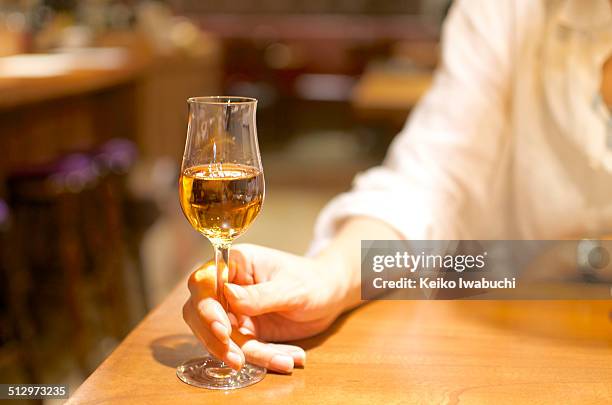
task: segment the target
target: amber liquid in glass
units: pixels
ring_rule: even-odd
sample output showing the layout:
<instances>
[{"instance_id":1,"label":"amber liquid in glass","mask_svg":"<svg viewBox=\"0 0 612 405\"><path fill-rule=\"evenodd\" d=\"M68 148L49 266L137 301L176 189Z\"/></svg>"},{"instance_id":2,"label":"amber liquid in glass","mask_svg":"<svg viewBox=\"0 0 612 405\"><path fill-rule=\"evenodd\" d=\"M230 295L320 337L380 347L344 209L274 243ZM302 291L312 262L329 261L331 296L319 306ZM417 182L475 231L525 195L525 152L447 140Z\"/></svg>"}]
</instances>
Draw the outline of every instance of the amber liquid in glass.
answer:
<instances>
[{"instance_id":1,"label":"amber liquid in glass","mask_svg":"<svg viewBox=\"0 0 612 405\"><path fill-rule=\"evenodd\" d=\"M237 164L216 164L212 165L197 166L187 169L181 174L179 182L180 201L184 214L193 227L208 238L213 243L228 244L247 229L257 216L262 206L264 195L264 181L262 172L254 167Z\"/></svg>"}]
</instances>

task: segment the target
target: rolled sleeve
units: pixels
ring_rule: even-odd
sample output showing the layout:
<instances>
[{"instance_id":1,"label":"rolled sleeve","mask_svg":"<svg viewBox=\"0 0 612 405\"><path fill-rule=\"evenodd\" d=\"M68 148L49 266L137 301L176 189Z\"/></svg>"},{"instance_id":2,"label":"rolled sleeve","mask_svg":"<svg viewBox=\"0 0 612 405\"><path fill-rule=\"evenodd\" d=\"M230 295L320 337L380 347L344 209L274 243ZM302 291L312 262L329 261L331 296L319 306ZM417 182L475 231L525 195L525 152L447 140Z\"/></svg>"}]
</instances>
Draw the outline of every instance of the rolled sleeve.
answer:
<instances>
[{"instance_id":1,"label":"rolled sleeve","mask_svg":"<svg viewBox=\"0 0 612 405\"><path fill-rule=\"evenodd\" d=\"M336 197L321 212L315 226L315 237L310 250L311 255L318 252L333 238L339 224L348 217L363 216L377 219L389 225L406 239L459 239L465 234L466 224L462 217L462 209L468 204L475 209L490 203L491 188L497 175L502 151L506 146L503 139L508 119L506 106L509 70L507 27L502 2L492 2L485 0L462 0L454 5L444 27L442 62L436 73L432 88L415 109L405 127L392 144L383 164L358 175L354 181L352 190Z\"/></svg>"},{"instance_id":2,"label":"rolled sleeve","mask_svg":"<svg viewBox=\"0 0 612 405\"><path fill-rule=\"evenodd\" d=\"M319 215L315 228L315 236L309 252L314 254L326 246L333 237L339 224L348 217L368 217L377 219L391 226L405 239L452 239L451 234L457 234L454 221L455 215L441 206L442 201L429 198L425 193L413 194L413 189L404 186L405 180L392 170L384 167L377 167L357 176L352 190L336 197L327 205ZM445 223L444 227L440 226L441 221Z\"/></svg>"}]
</instances>

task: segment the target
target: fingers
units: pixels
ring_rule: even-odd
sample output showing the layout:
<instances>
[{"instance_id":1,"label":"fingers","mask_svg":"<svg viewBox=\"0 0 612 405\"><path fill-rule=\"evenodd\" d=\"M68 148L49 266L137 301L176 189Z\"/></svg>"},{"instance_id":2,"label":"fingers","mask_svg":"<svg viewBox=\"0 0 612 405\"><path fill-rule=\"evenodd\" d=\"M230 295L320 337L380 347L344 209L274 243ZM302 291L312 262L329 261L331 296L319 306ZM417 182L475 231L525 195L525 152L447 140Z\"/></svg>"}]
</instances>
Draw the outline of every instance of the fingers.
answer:
<instances>
[{"instance_id":1,"label":"fingers","mask_svg":"<svg viewBox=\"0 0 612 405\"><path fill-rule=\"evenodd\" d=\"M237 345L229 339L229 335L225 336L227 330L219 321L215 320L208 324L206 319L198 308L195 306L190 298L185 304L183 308L183 318L197 338L201 341L211 354L227 363L232 368L239 370L245 362L245 356Z\"/></svg>"},{"instance_id":2,"label":"fingers","mask_svg":"<svg viewBox=\"0 0 612 405\"><path fill-rule=\"evenodd\" d=\"M246 357L247 361L267 368L273 371L284 373L291 373L294 367L304 367L306 359L306 352L301 348L293 345L264 343L257 341L254 334L249 331L253 328L248 327L248 317L240 316L240 326L235 324L235 331L232 336L234 340L241 348Z\"/></svg>"},{"instance_id":3,"label":"fingers","mask_svg":"<svg viewBox=\"0 0 612 405\"><path fill-rule=\"evenodd\" d=\"M273 348L289 355L293 358L294 366L299 367L304 367L306 362L306 355L305 351L301 348L297 346L282 344L276 344L268 343L267 345Z\"/></svg>"},{"instance_id":4,"label":"fingers","mask_svg":"<svg viewBox=\"0 0 612 405\"><path fill-rule=\"evenodd\" d=\"M208 325L208 318L202 315L200 309L193 305L192 301L188 299L183 308L183 317L196 337L200 340L212 355L224 361L231 367L238 370L244 365L246 361L265 367L272 371L283 373L291 373L294 367L301 367L305 366L306 354L304 350L296 346L281 344L267 344L257 341L245 325L234 331L232 335L233 341L224 335L226 329L222 325L222 333L217 330L221 322L214 320ZM233 323L237 326L235 315ZM211 306L215 305L207 302Z\"/></svg>"},{"instance_id":5,"label":"fingers","mask_svg":"<svg viewBox=\"0 0 612 405\"><path fill-rule=\"evenodd\" d=\"M283 292L291 289L279 282L275 281L269 281L258 284L246 286L240 286L236 284L225 283L225 296L231 308L238 313L253 316L271 312L277 312L290 311L297 308L300 304L301 300L299 292L295 291L289 293Z\"/></svg>"},{"instance_id":6,"label":"fingers","mask_svg":"<svg viewBox=\"0 0 612 405\"><path fill-rule=\"evenodd\" d=\"M295 364L294 358L293 354L285 350L278 348L273 345L260 342L252 338L242 345L242 349L248 362L259 365L273 371L287 374L292 372Z\"/></svg>"},{"instance_id":7,"label":"fingers","mask_svg":"<svg viewBox=\"0 0 612 405\"><path fill-rule=\"evenodd\" d=\"M230 341L229 348L223 356L216 357L224 360L223 361L235 370L239 371L246 362L245 356L243 352L234 342Z\"/></svg>"},{"instance_id":8,"label":"fingers","mask_svg":"<svg viewBox=\"0 0 612 405\"><path fill-rule=\"evenodd\" d=\"M236 316L232 315L234 328L235 332L232 334L232 338L241 348L248 362L268 368L270 370L282 373L291 373L294 367L302 367L305 365L306 355L305 351L301 348L297 346L282 344L263 343L256 340L254 332L255 328L251 318L243 315Z\"/></svg>"},{"instance_id":9,"label":"fingers","mask_svg":"<svg viewBox=\"0 0 612 405\"><path fill-rule=\"evenodd\" d=\"M235 246L232 250L230 257L230 262L229 281L232 282L242 284L255 284L255 278L253 264L253 259L257 254L251 245L240 244Z\"/></svg>"},{"instance_id":10,"label":"fingers","mask_svg":"<svg viewBox=\"0 0 612 405\"><path fill-rule=\"evenodd\" d=\"M216 297L216 292L215 271L214 264L206 263L193 272L189 278L188 285L191 295L188 303L194 307L196 316L200 318L200 323L220 340L225 344L230 340L231 330L231 323L226 313L220 303L211 297Z\"/></svg>"},{"instance_id":11,"label":"fingers","mask_svg":"<svg viewBox=\"0 0 612 405\"><path fill-rule=\"evenodd\" d=\"M232 248L231 259L231 265L234 266L235 272L229 280L234 283L239 284L253 284L268 281L272 275L285 265L288 258L293 256L277 250L261 246L249 244L237 244Z\"/></svg>"},{"instance_id":12,"label":"fingers","mask_svg":"<svg viewBox=\"0 0 612 405\"><path fill-rule=\"evenodd\" d=\"M220 341L226 343L230 340L231 330L232 329L230 319L218 301L212 298L205 298L196 303L196 313L202 324L210 329ZM194 301L190 299L193 305Z\"/></svg>"},{"instance_id":13,"label":"fingers","mask_svg":"<svg viewBox=\"0 0 612 405\"><path fill-rule=\"evenodd\" d=\"M188 288L194 301L198 302L202 299L209 297L215 297L217 292L216 289L216 277L217 277L215 265L213 261L209 261L200 266L192 272L188 280Z\"/></svg>"}]
</instances>

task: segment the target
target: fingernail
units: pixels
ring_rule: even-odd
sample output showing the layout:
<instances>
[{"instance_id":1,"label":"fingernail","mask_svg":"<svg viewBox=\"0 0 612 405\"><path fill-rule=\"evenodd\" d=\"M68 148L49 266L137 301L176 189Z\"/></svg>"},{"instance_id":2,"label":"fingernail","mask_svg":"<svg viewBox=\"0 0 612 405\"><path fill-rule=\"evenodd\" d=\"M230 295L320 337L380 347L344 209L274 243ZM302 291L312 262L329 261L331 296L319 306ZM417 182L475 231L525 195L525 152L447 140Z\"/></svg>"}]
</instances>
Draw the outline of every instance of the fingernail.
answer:
<instances>
[{"instance_id":1,"label":"fingernail","mask_svg":"<svg viewBox=\"0 0 612 405\"><path fill-rule=\"evenodd\" d=\"M255 335L255 333L251 330L245 327L240 327L238 330L241 334L249 336L250 335Z\"/></svg>"},{"instance_id":2,"label":"fingernail","mask_svg":"<svg viewBox=\"0 0 612 405\"><path fill-rule=\"evenodd\" d=\"M227 355L227 359L230 366L235 369L238 370L242 367L242 358L238 354L233 352L229 352Z\"/></svg>"},{"instance_id":3,"label":"fingernail","mask_svg":"<svg viewBox=\"0 0 612 405\"><path fill-rule=\"evenodd\" d=\"M227 328L221 323L217 321L213 321L211 325L211 328L216 337L224 343L227 343L229 340L229 332Z\"/></svg>"},{"instance_id":4,"label":"fingernail","mask_svg":"<svg viewBox=\"0 0 612 405\"><path fill-rule=\"evenodd\" d=\"M245 356L243 352L234 342L230 341L230 352L236 354L240 359L240 363L241 365L245 363L246 361Z\"/></svg>"},{"instance_id":5,"label":"fingernail","mask_svg":"<svg viewBox=\"0 0 612 405\"><path fill-rule=\"evenodd\" d=\"M285 355L274 355L270 362L269 367L277 371L288 373L290 373L294 366L294 362L292 357Z\"/></svg>"},{"instance_id":6,"label":"fingernail","mask_svg":"<svg viewBox=\"0 0 612 405\"><path fill-rule=\"evenodd\" d=\"M227 289L234 299L239 300L243 299L247 297L247 294L245 290L241 287L235 284L225 283Z\"/></svg>"},{"instance_id":7,"label":"fingernail","mask_svg":"<svg viewBox=\"0 0 612 405\"><path fill-rule=\"evenodd\" d=\"M306 353L303 351L298 351L294 352L295 359L296 357L303 368L304 367L306 362Z\"/></svg>"}]
</instances>

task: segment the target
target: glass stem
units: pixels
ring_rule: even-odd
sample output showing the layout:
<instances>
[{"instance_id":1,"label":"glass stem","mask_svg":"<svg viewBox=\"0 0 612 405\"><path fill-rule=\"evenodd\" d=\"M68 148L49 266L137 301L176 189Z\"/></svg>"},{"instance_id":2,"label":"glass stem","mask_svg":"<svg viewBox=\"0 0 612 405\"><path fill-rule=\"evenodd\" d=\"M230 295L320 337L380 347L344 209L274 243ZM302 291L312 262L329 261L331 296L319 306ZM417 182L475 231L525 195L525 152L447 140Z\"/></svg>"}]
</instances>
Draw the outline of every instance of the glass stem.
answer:
<instances>
[{"instance_id":1,"label":"glass stem","mask_svg":"<svg viewBox=\"0 0 612 405\"><path fill-rule=\"evenodd\" d=\"M228 281L229 273L229 263L230 245L219 245L215 244L214 247L215 253L216 275L216 291L217 299L225 311L228 312L228 305L224 293L224 284Z\"/></svg>"}]
</instances>

